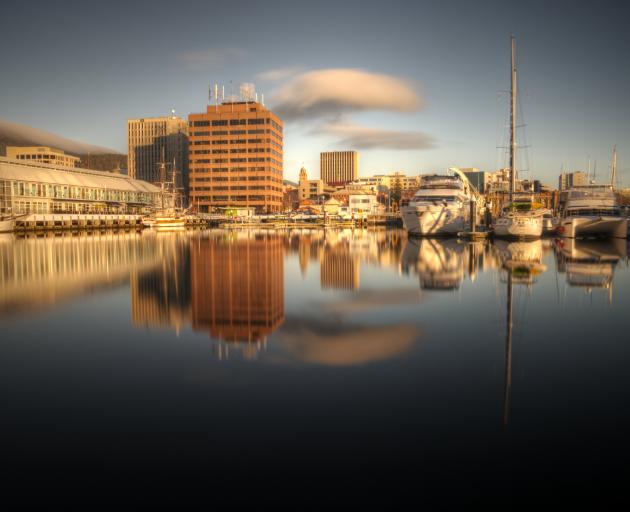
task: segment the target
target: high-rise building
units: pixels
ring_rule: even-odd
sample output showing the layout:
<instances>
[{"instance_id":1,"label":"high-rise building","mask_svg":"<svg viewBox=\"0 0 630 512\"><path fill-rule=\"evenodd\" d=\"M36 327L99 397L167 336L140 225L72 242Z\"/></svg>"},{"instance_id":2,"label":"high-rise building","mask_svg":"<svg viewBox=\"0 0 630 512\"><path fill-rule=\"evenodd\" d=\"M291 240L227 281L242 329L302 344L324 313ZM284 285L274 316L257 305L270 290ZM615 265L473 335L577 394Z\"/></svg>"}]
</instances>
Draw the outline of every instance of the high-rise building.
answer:
<instances>
[{"instance_id":1,"label":"high-rise building","mask_svg":"<svg viewBox=\"0 0 630 512\"><path fill-rule=\"evenodd\" d=\"M172 181L172 170L175 169L177 186L183 190L184 196L187 196L188 188L188 128L186 120L173 115L168 117L133 119L128 120L128 173L130 177L156 183L163 181Z\"/></svg>"},{"instance_id":2,"label":"high-rise building","mask_svg":"<svg viewBox=\"0 0 630 512\"><path fill-rule=\"evenodd\" d=\"M334 151L332 152L324 152L320 153L320 178L327 184L335 186L341 186L358 179L359 175L359 154L355 151Z\"/></svg>"},{"instance_id":3,"label":"high-rise building","mask_svg":"<svg viewBox=\"0 0 630 512\"><path fill-rule=\"evenodd\" d=\"M588 185L588 176L586 172L580 171L573 172L562 173L559 178L559 190L564 190L572 188L576 186Z\"/></svg>"},{"instance_id":4,"label":"high-rise building","mask_svg":"<svg viewBox=\"0 0 630 512\"><path fill-rule=\"evenodd\" d=\"M259 212L281 212L283 197L283 123L276 115L259 102L247 99L243 101L230 101L208 106L206 113L189 114L189 160L191 184L191 203L202 212L208 212L215 208L252 207Z\"/></svg>"}]
</instances>

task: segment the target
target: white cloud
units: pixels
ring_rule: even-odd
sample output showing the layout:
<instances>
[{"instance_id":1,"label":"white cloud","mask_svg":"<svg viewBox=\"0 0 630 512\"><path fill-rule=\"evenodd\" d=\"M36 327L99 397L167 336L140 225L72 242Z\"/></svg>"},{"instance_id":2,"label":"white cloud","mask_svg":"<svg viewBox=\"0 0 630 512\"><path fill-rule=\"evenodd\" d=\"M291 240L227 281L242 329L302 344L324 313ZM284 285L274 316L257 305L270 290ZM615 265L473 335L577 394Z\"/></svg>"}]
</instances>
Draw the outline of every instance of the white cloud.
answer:
<instances>
[{"instance_id":1,"label":"white cloud","mask_svg":"<svg viewBox=\"0 0 630 512\"><path fill-rule=\"evenodd\" d=\"M207 70L210 68L222 67L224 63L227 59L242 57L245 53L242 49L236 48L211 48L203 50L187 52L178 56L178 60L184 64L188 69L198 71Z\"/></svg>"},{"instance_id":2,"label":"white cloud","mask_svg":"<svg viewBox=\"0 0 630 512\"><path fill-rule=\"evenodd\" d=\"M417 111L422 105L422 101L407 81L390 75L373 73L358 69L337 68L309 71L298 75L272 95L270 103L277 114L286 121L324 117L337 117L345 113L375 110L406 112Z\"/></svg>"},{"instance_id":3,"label":"white cloud","mask_svg":"<svg viewBox=\"0 0 630 512\"><path fill-rule=\"evenodd\" d=\"M416 131L400 131L369 127L351 123L329 123L312 130L313 134L329 135L335 137L339 146L361 149L379 149L410 150L431 149L436 147L436 141L429 135Z\"/></svg>"}]
</instances>

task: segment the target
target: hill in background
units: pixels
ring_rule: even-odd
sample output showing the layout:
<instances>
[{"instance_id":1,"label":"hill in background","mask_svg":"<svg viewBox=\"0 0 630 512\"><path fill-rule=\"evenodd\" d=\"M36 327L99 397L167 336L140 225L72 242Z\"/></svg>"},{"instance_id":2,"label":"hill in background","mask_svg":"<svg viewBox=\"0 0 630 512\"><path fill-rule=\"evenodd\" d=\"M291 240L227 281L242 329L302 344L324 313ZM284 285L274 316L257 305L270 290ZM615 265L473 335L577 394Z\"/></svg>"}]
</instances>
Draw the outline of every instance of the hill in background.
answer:
<instances>
[{"instance_id":1,"label":"hill in background","mask_svg":"<svg viewBox=\"0 0 630 512\"><path fill-rule=\"evenodd\" d=\"M0 156L6 156L6 146L47 146L64 151L81 159L80 167L98 170L109 171L118 167L127 168L127 156L111 149L82 142L60 136L56 134L25 125L21 125L0 119Z\"/></svg>"}]
</instances>

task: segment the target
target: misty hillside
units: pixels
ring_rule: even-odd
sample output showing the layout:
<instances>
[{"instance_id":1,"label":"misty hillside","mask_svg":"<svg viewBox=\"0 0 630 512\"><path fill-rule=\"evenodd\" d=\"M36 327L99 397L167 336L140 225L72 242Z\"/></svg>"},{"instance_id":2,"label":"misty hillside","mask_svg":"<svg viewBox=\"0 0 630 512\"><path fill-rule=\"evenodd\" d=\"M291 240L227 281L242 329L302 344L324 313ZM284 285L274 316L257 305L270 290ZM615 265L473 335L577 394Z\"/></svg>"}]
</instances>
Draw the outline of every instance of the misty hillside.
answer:
<instances>
[{"instance_id":1,"label":"misty hillside","mask_svg":"<svg viewBox=\"0 0 630 512\"><path fill-rule=\"evenodd\" d=\"M47 146L59 149L74 155L91 154L104 154L115 155L120 153L112 149L85 143L60 136L56 134L28 126L14 123L0 119L0 155L6 155L6 145L12 145L23 146L34 145Z\"/></svg>"},{"instance_id":2,"label":"misty hillside","mask_svg":"<svg viewBox=\"0 0 630 512\"><path fill-rule=\"evenodd\" d=\"M127 156L111 149L77 141L25 125L21 125L0 119L0 156L6 156L6 146L47 146L65 151L67 153L81 158L80 167L98 170L109 171L118 167L127 168Z\"/></svg>"},{"instance_id":3,"label":"misty hillside","mask_svg":"<svg viewBox=\"0 0 630 512\"><path fill-rule=\"evenodd\" d=\"M127 155L123 154L90 154L91 155L83 154L74 154L82 159L78 167L93 169L91 170L97 170L110 171L117 168L126 169L127 167Z\"/></svg>"}]
</instances>

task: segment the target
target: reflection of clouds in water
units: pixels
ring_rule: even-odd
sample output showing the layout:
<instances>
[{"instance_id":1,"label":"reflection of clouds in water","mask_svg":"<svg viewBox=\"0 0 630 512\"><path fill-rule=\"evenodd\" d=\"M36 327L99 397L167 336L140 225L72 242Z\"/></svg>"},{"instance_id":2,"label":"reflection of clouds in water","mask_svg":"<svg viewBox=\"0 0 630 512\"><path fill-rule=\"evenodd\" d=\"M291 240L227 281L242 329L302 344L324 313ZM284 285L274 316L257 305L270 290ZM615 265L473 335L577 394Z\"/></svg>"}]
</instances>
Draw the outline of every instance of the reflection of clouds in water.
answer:
<instances>
[{"instance_id":1,"label":"reflection of clouds in water","mask_svg":"<svg viewBox=\"0 0 630 512\"><path fill-rule=\"evenodd\" d=\"M287 354L301 362L334 366L360 365L392 358L407 351L418 337L417 326L406 324L366 327L344 324L340 322L314 320L290 319L278 333L275 341Z\"/></svg>"},{"instance_id":2,"label":"reflection of clouds in water","mask_svg":"<svg viewBox=\"0 0 630 512\"><path fill-rule=\"evenodd\" d=\"M421 299L418 290L414 289L404 289L372 290L367 289L357 291L336 301L323 303L319 305L319 310L326 313L348 314L364 312L390 305L410 304L419 303Z\"/></svg>"}]
</instances>

